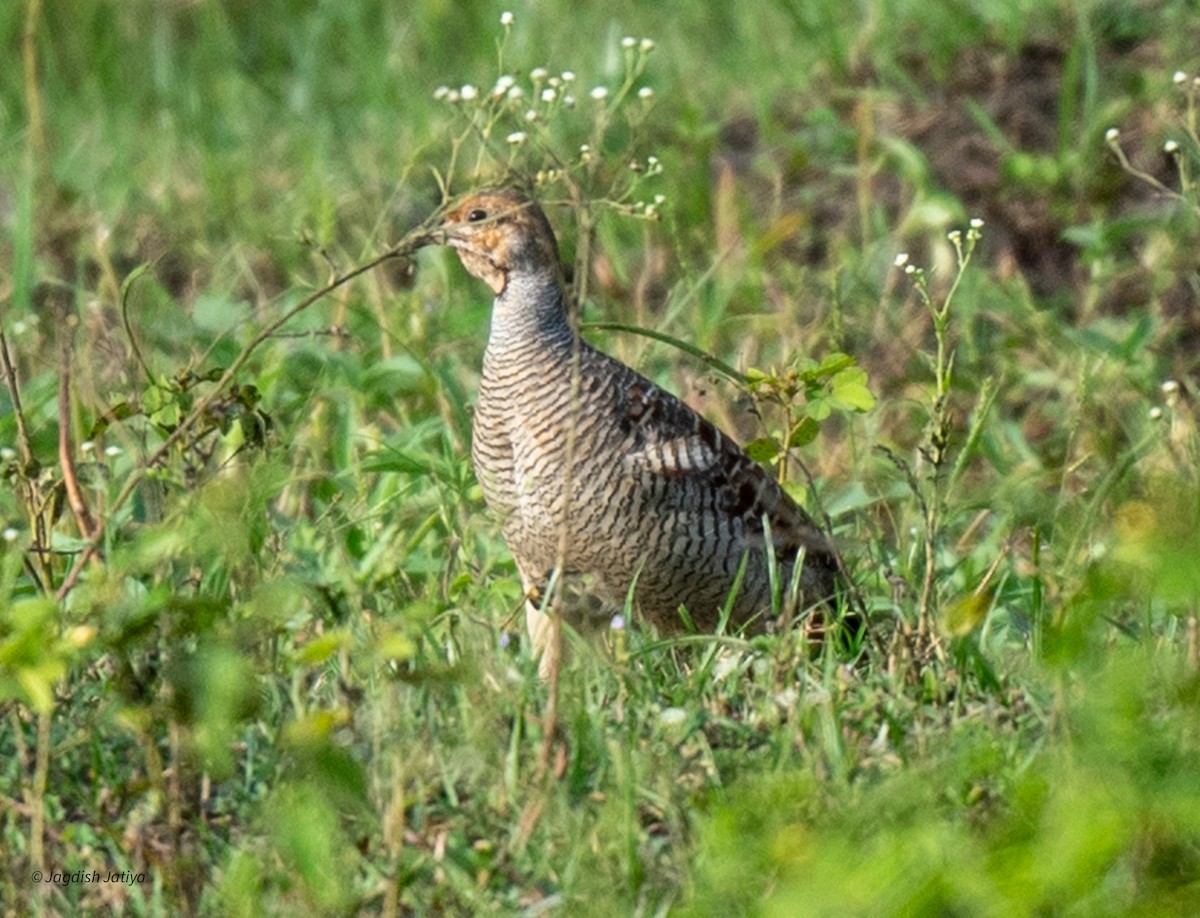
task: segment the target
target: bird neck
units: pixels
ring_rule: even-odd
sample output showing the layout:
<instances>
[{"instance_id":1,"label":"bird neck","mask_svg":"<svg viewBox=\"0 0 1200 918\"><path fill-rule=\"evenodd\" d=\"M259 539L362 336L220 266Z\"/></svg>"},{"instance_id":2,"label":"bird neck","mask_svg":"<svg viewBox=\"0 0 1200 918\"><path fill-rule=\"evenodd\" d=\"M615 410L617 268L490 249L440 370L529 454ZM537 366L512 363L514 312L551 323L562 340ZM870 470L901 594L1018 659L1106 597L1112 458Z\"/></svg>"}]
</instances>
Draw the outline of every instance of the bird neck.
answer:
<instances>
[{"instance_id":1,"label":"bird neck","mask_svg":"<svg viewBox=\"0 0 1200 918\"><path fill-rule=\"evenodd\" d=\"M574 336L566 312L562 282L556 272L511 273L504 290L494 301L489 347L502 347L509 341L517 342L533 337L546 344L573 342Z\"/></svg>"}]
</instances>

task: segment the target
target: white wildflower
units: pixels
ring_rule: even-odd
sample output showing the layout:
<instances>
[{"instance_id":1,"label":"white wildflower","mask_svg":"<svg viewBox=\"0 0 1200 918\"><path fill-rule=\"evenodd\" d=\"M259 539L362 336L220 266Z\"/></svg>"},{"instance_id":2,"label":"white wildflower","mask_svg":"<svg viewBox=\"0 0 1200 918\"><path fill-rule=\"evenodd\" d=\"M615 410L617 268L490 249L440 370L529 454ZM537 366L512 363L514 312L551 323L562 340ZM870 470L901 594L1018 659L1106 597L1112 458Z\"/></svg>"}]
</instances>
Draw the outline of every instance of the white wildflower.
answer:
<instances>
[{"instance_id":1,"label":"white wildflower","mask_svg":"<svg viewBox=\"0 0 1200 918\"><path fill-rule=\"evenodd\" d=\"M477 98L478 94L478 89L474 86L470 84L465 84L460 88L459 93L462 100L467 101L471 101Z\"/></svg>"},{"instance_id":2,"label":"white wildflower","mask_svg":"<svg viewBox=\"0 0 1200 918\"><path fill-rule=\"evenodd\" d=\"M543 67L535 67L530 73L531 80L538 82L545 80L548 75L548 70Z\"/></svg>"},{"instance_id":3,"label":"white wildflower","mask_svg":"<svg viewBox=\"0 0 1200 918\"><path fill-rule=\"evenodd\" d=\"M775 694L774 699L775 703L782 709L789 710L795 707L799 699L799 692L793 687L789 687Z\"/></svg>"},{"instance_id":4,"label":"white wildflower","mask_svg":"<svg viewBox=\"0 0 1200 918\"><path fill-rule=\"evenodd\" d=\"M909 260L910 255L906 252L899 252L893 260L893 265L898 268L904 267Z\"/></svg>"},{"instance_id":5,"label":"white wildflower","mask_svg":"<svg viewBox=\"0 0 1200 918\"><path fill-rule=\"evenodd\" d=\"M1177 141L1173 139L1169 139L1164 143L1163 150L1169 155L1173 155L1179 152L1180 147Z\"/></svg>"},{"instance_id":6,"label":"white wildflower","mask_svg":"<svg viewBox=\"0 0 1200 918\"><path fill-rule=\"evenodd\" d=\"M631 36L626 36L621 39L621 46L627 49L631 49L637 46L637 39Z\"/></svg>"},{"instance_id":7,"label":"white wildflower","mask_svg":"<svg viewBox=\"0 0 1200 918\"><path fill-rule=\"evenodd\" d=\"M500 20L501 25L505 27L511 27L514 21L514 14L510 11L505 11L501 13Z\"/></svg>"},{"instance_id":8,"label":"white wildflower","mask_svg":"<svg viewBox=\"0 0 1200 918\"><path fill-rule=\"evenodd\" d=\"M652 88L647 86L644 86L639 89L637 94L639 99L645 100L649 100L653 98L654 92Z\"/></svg>"},{"instance_id":9,"label":"white wildflower","mask_svg":"<svg viewBox=\"0 0 1200 918\"><path fill-rule=\"evenodd\" d=\"M1187 74L1181 70L1177 70L1172 77L1174 85L1181 85L1187 81Z\"/></svg>"},{"instance_id":10,"label":"white wildflower","mask_svg":"<svg viewBox=\"0 0 1200 918\"><path fill-rule=\"evenodd\" d=\"M1114 143L1119 139L1120 133L1116 127L1110 127L1105 133L1104 137L1106 142L1110 143Z\"/></svg>"},{"instance_id":11,"label":"white wildflower","mask_svg":"<svg viewBox=\"0 0 1200 918\"><path fill-rule=\"evenodd\" d=\"M517 145L520 144L526 140L526 134L520 131L516 131L507 135L506 142L513 145Z\"/></svg>"},{"instance_id":12,"label":"white wildflower","mask_svg":"<svg viewBox=\"0 0 1200 918\"><path fill-rule=\"evenodd\" d=\"M654 50L655 46L655 42L651 39L647 38L642 38L640 44L640 50L644 53L648 53Z\"/></svg>"},{"instance_id":13,"label":"white wildflower","mask_svg":"<svg viewBox=\"0 0 1200 918\"><path fill-rule=\"evenodd\" d=\"M687 711L680 707L667 707L662 710L659 715L659 721L662 726L667 727L677 726L685 722L687 718Z\"/></svg>"},{"instance_id":14,"label":"white wildflower","mask_svg":"<svg viewBox=\"0 0 1200 918\"><path fill-rule=\"evenodd\" d=\"M597 86L591 89L589 94L592 99L598 101L602 101L607 98L609 90L605 86Z\"/></svg>"},{"instance_id":15,"label":"white wildflower","mask_svg":"<svg viewBox=\"0 0 1200 918\"><path fill-rule=\"evenodd\" d=\"M1163 394L1169 396L1177 392L1179 388L1179 382L1173 379L1166 379L1161 385L1161 390Z\"/></svg>"},{"instance_id":16,"label":"white wildflower","mask_svg":"<svg viewBox=\"0 0 1200 918\"><path fill-rule=\"evenodd\" d=\"M553 102L557 94L555 89L551 88L545 88L541 94L541 100L546 103Z\"/></svg>"}]
</instances>

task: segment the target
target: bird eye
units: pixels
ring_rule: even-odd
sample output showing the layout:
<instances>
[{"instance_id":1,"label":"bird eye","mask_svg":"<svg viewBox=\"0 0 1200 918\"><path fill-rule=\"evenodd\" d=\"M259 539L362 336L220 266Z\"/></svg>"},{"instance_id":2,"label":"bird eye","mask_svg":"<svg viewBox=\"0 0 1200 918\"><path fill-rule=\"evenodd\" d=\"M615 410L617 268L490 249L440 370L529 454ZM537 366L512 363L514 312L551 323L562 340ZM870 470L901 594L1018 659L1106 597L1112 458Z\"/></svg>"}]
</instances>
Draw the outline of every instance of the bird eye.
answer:
<instances>
[{"instance_id":1,"label":"bird eye","mask_svg":"<svg viewBox=\"0 0 1200 918\"><path fill-rule=\"evenodd\" d=\"M486 211L482 209L473 209L467 216L467 222L478 222L486 219L488 215Z\"/></svg>"}]
</instances>

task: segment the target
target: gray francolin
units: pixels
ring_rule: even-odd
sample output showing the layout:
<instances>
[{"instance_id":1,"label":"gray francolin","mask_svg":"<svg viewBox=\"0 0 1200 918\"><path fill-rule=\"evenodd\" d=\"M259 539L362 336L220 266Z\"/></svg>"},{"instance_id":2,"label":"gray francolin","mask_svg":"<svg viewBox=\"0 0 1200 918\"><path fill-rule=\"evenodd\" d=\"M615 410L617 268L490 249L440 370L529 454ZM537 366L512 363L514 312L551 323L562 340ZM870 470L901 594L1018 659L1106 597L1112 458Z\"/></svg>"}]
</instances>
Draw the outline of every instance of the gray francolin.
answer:
<instances>
[{"instance_id":1,"label":"gray francolin","mask_svg":"<svg viewBox=\"0 0 1200 918\"><path fill-rule=\"evenodd\" d=\"M798 563L801 609L832 596L839 566L834 548L810 518L735 442L679 400L624 364L584 343L569 324L555 236L542 210L521 192L502 188L471 195L453 205L434 238L455 248L466 270L488 284L495 297L473 429L473 464L487 502L499 518L525 587L528 631L544 677L557 663L558 648L547 614L548 587L556 570L570 589L565 605L567 619L578 624L586 608L619 612L630 594L636 609L660 628L677 631L683 624L681 605L698 629L715 629L725 604L731 601L730 624L767 621L773 605L767 541L769 535L777 565L776 589L786 592ZM741 566L745 569L737 594L730 597Z\"/></svg>"}]
</instances>

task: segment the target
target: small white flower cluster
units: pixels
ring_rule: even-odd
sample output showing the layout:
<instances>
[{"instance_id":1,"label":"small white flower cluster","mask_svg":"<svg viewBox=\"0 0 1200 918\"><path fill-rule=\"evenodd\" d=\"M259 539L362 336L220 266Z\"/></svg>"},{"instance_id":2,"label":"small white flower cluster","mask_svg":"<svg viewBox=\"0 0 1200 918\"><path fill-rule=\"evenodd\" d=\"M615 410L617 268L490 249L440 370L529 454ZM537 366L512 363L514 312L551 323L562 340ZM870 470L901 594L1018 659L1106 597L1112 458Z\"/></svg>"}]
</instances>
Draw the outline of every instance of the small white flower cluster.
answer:
<instances>
[{"instance_id":1,"label":"small white flower cluster","mask_svg":"<svg viewBox=\"0 0 1200 918\"><path fill-rule=\"evenodd\" d=\"M661 162L657 156L648 155L644 163L638 160L634 160L630 161L629 166L630 171L642 174L646 177L658 175L662 173L663 169Z\"/></svg>"},{"instance_id":2,"label":"small white flower cluster","mask_svg":"<svg viewBox=\"0 0 1200 918\"><path fill-rule=\"evenodd\" d=\"M11 324L10 329L12 336L22 336L38 324L38 314L31 314L24 318L16 320Z\"/></svg>"},{"instance_id":3,"label":"small white flower cluster","mask_svg":"<svg viewBox=\"0 0 1200 918\"><path fill-rule=\"evenodd\" d=\"M493 99L498 99L505 96L514 88L515 82L515 78L505 73L498 78L490 94Z\"/></svg>"},{"instance_id":4,"label":"small white flower cluster","mask_svg":"<svg viewBox=\"0 0 1200 918\"><path fill-rule=\"evenodd\" d=\"M666 197L661 194L655 194L651 202L643 201L638 201L630 206L629 211L632 215L638 216L647 219L655 220L659 219L659 209L666 201Z\"/></svg>"},{"instance_id":5,"label":"small white flower cluster","mask_svg":"<svg viewBox=\"0 0 1200 918\"><path fill-rule=\"evenodd\" d=\"M624 73L608 84L592 85L581 80L573 70L554 72L541 65L525 71L504 72L505 50L516 21L515 13L507 9L498 17L503 31L499 41L501 72L489 89L486 84L440 85L433 93L434 99L454 107L471 124L459 143L474 135L482 145L476 168L483 174L497 166L510 170L520 165L536 167L528 158L541 154L542 166L536 173L537 186L562 181L565 172L592 172L599 160L612 158L619 163L623 157L631 170L600 198L620 211L643 218L657 219L665 198L661 195L631 203L643 178L661 174L663 165L655 155L629 161L629 154L609 150L608 129L618 109L633 103L638 118L644 117L656 98L654 89L643 84L642 77L649 54L656 49L654 40L627 36L619 42L623 51ZM582 116L591 120L590 143L579 146L579 159L562 166L549 165L549 161L562 161L551 155L559 135L553 129L560 120ZM500 156L492 145L501 140L508 153ZM586 109L568 116L565 110Z\"/></svg>"},{"instance_id":6,"label":"small white flower cluster","mask_svg":"<svg viewBox=\"0 0 1200 918\"><path fill-rule=\"evenodd\" d=\"M1160 389L1169 407L1173 404L1178 396L1180 385L1178 381L1174 379L1167 379L1160 385ZM1158 420L1162 418L1164 414L1163 409L1159 406L1153 406L1148 413L1150 420Z\"/></svg>"},{"instance_id":7,"label":"small white flower cluster","mask_svg":"<svg viewBox=\"0 0 1200 918\"><path fill-rule=\"evenodd\" d=\"M123 451L120 446L110 445L104 448L104 453L107 457L112 458L120 455ZM90 440L85 440L80 443L80 451L83 453L90 453L94 452L96 444Z\"/></svg>"},{"instance_id":8,"label":"small white flower cluster","mask_svg":"<svg viewBox=\"0 0 1200 918\"><path fill-rule=\"evenodd\" d=\"M531 86L529 90L517 83L517 78L510 74L502 74L487 94L487 100L494 103L505 101L517 103L526 98L527 92L534 101L534 107L527 110L524 114L526 122L534 122L545 114L537 109L538 103L548 106L556 103L568 108L575 106L576 99L569 91L570 84L577 78L573 71L565 71L558 75L551 75L545 67L537 67L530 71ZM472 103L484 98L479 88L472 84L465 84L459 88L454 88L444 85L438 87L433 94L434 99L454 105L461 102Z\"/></svg>"},{"instance_id":9,"label":"small white flower cluster","mask_svg":"<svg viewBox=\"0 0 1200 918\"><path fill-rule=\"evenodd\" d=\"M621 47L628 51L636 50L643 54L647 54L654 50L656 46L654 40L647 38L638 39L631 36L626 36L621 39Z\"/></svg>"},{"instance_id":10,"label":"small white flower cluster","mask_svg":"<svg viewBox=\"0 0 1200 918\"><path fill-rule=\"evenodd\" d=\"M1187 92L1194 92L1200 90L1200 76L1190 77L1184 70L1176 70L1172 77L1172 84ZM1107 128L1104 135L1105 143L1111 147L1118 146L1121 136L1120 131L1116 126ZM1164 142L1163 151L1167 154L1173 156L1180 154L1181 150L1179 142L1174 139L1169 139Z\"/></svg>"},{"instance_id":11,"label":"small white flower cluster","mask_svg":"<svg viewBox=\"0 0 1200 918\"><path fill-rule=\"evenodd\" d=\"M966 237L969 242L974 242L981 238L982 234L981 232L982 228L985 224L981 218L970 218ZM960 246L963 238L962 230L954 229L947 233L948 240L954 244L956 248Z\"/></svg>"},{"instance_id":12,"label":"small white flower cluster","mask_svg":"<svg viewBox=\"0 0 1200 918\"><path fill-rule=\"evenodd\" d=\"M905 274L911 276L917 274L919 270L916 266L910 263L910 255L906 252L900 252L893 258L893 267L902 268Z\"/></svg>"},{"instance_id":13,"label":"small white flower cluster","mask_svg":"<svg viewBox=\"0 0 1200 918\"><path fill-rule=\"evenodd\" d=\"M978 217L969 219L967 231L965 235L968 245L964 253L963 243L964 235L961 229L950 230L947 234L947 238L953 245L958 255L960 268L965 265L965 259L969 258L975 244L982 236L982 229L985 224L984 220ZM903 270L906 275L913 277L918 286L924 285L926 276L923 269L911 263L909 253L902 251L894 256L892 263L893 267Z\"/></svg>"},{"instance_id":14,"label":"small white flower cluster","mask_svg":"<svg viewBox=\"0 0 1200 918\"><path fill-rule=\"evenodd\" d=\"M1185 71L1177 70L1173 75L1172 81L1174 85L1185 90L1189 88L1190 81L1190 89L1200 89L1200 76L1193 77L1189 80L1189 76Z\"/></svg>"}]
</instances>

